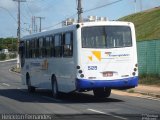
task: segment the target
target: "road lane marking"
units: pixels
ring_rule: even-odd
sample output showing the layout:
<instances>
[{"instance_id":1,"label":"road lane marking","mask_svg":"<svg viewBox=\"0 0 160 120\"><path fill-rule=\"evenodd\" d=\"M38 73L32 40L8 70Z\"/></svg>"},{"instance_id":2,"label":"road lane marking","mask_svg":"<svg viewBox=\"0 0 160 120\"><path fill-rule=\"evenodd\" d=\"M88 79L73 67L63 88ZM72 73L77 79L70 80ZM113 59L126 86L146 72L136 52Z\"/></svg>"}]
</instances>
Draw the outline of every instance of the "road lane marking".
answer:
<instances>
[{"instance_id":1,"label":"road lane marking","mask_svg":"<svg viewBox=\"0 0 160 120\"><path fill-rule=\"evenodd\" d=\"M87 109L87 110L98 113L102 114L106 114L106 113L93 109ZM107 113L107 115L108 115L108 114Z\"/></svg>"},{"instance_id":2,"label":"road lane marking","mask_svg":"<svg viewBox=\"0 0 160 120\"><path fill-rule=\"evenodd\" d=\"M128 119L120 116L119 116L106 113L98 110L92 109L87 109L87 110L97 113L106 115L114 117L119 119L126 120Z\"/></svg>"},{"instance_id":3,"label":"road lane marking","mask_svg":"<svg viewBox=\"0 0 160 120\"><path fill-rule=\"evenodd\" d=\"M4 87L1 83L0 85L0 89L4 89Z\"/></svg>"},{"instance_id":4,"label":"road lane marking","mask_svg":"<svg viewBox=\"0 0 160 120\"><path fill-rule=\"evenodd\" d=\"M7 86L9 87L10 85L6 83L2 83L2 85Z\"/></svg>"}]
</instances>

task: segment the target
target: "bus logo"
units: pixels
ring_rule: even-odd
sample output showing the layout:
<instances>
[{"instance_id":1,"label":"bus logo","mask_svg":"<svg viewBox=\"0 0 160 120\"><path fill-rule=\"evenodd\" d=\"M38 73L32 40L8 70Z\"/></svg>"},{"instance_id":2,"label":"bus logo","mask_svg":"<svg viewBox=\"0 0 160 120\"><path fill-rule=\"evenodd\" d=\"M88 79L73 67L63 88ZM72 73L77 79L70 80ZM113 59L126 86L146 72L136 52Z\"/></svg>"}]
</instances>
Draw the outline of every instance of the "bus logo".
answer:
<instances>
[{"instance_id":1,"label":"bus logo","mask_svg":"<svg viewBox=\"0 0 160 120\"><path fill-rule=\"evenodd\" d=\"M92 55L90 56L88 56L88 58L91 62L93 60L93 56L97 58L98 61L101 61L101 52L99 51L92 51Z\"/></svg>"}]
</instances>

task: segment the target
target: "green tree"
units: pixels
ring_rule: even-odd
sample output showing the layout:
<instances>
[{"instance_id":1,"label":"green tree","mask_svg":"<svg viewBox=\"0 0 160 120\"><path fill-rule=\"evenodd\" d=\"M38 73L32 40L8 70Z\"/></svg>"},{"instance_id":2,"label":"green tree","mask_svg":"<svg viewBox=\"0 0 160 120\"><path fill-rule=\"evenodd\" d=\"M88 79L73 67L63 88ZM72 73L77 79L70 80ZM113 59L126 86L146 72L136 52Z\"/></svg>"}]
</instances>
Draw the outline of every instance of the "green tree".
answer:
<instances>
[{"instance_id":1,"label":"green tree","mask_svg":"<svg viewBox=\"0 0 160 120\"><path fill-rule=\"evenodd\" d=\"M5 49L9 49L9 51L17 51L17 46L18 48L17 43L17 38L0 38L0 50Z\"/></svg>"}]
</instances>

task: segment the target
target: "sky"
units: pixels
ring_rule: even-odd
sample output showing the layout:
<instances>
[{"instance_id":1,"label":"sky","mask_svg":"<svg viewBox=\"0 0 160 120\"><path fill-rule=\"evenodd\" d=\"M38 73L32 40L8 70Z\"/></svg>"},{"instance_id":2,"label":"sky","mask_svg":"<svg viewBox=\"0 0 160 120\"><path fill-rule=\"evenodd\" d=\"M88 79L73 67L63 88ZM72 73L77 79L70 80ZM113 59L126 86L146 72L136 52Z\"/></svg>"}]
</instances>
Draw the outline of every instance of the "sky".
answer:
<instances>
[{"instance_id":1,"label":"sky","mask_svg":"<svg viewBox=\"0 0 160 120\"><path fill-rule=\"evenodd\" d=\"M46 18L42 20L42 30L44 31L57 28L61 26L60 22L70 17L77 19L77 0L26 0L26 2L21 2L21 35L22 37L28 34L29 34L29 29L31 29L31 20L32 16L40 17L44 17ZM89 16L107 17L110 20L117 20L117 19L133 13L142 11L156 7L160 6L160 0L136 0L136 12L135 9L135 0L121 0L121 1L111 5L106 6L102 8L93 10L93 11L83 13L83 18L87 18ZM16 2L12 0L0 0L0 38L3 37L3 38L10 37L16 37L17 35L17 12L18 7L17 2ZM82 0L82 5L83 11L84 11L101 6L107 4L109 4L119 0ZM36 19L37 26L39 27L39 21L40 20ZM59 24L56 26L54 25Z\"/></svg>"}]
</instances>

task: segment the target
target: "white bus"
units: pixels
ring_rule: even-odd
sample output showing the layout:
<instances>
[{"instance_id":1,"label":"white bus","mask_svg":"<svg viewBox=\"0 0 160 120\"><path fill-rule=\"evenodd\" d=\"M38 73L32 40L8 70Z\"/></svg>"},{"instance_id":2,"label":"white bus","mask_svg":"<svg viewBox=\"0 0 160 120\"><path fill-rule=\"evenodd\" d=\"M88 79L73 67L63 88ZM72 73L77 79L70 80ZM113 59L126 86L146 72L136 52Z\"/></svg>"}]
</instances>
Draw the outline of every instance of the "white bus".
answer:
<instances>
[{"instance_id":1,"label":"white bus","mask_svg":"<svg viewBox=\"0 0 160 120\"><path fill-rule=\"evenodd\" d=\"M136 44L135 29L133 24L129 22L112 21L108 21L102 22L89 22L79 23L71 25L58 29L35 34L26 36L22 38L21 43L20 51L21 57L21 67L22 77L23 83L27 85L29 92L34 92L35 88L39 88L50 89L52 92L54 97L57 97L61 92L66 93L74 92L76 91L81 92L93 90L94 95L97 97L109 97L112 89L126 89L135 87L138 83L138 74L137 57Z\"/></svg>"}]
</instances>

